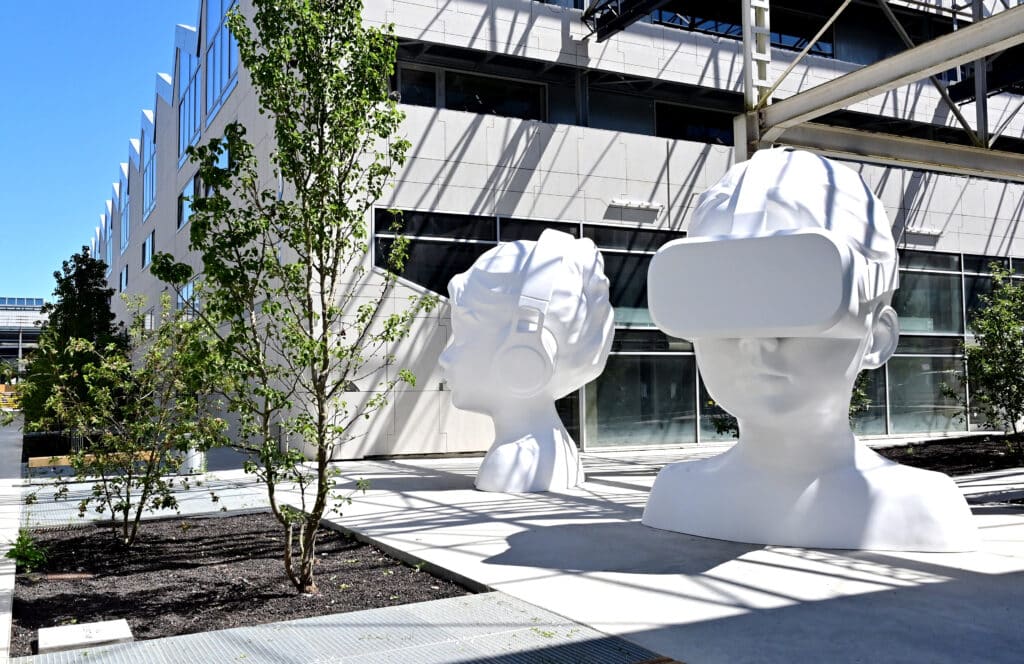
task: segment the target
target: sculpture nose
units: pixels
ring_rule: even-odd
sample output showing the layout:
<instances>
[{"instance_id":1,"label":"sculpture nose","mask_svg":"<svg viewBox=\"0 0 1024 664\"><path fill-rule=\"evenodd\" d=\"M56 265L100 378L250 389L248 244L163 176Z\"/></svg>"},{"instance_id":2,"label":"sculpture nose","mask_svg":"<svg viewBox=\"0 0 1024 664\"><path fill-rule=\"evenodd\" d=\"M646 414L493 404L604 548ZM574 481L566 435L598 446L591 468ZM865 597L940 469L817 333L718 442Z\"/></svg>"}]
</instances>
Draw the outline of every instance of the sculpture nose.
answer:
<instances>
[{"instance_id":1,"label":"sculpture nose","mask_svg":"<svg viewBox=\"0 0 1024 664\"><path fill-rule=\"evenodd\" d=\"M739 350L744 354L753 357L757 357L766 352L773 352L778 348L779 342L778 338L744 338L739 340Z\"/></svg>"}]
</instances>

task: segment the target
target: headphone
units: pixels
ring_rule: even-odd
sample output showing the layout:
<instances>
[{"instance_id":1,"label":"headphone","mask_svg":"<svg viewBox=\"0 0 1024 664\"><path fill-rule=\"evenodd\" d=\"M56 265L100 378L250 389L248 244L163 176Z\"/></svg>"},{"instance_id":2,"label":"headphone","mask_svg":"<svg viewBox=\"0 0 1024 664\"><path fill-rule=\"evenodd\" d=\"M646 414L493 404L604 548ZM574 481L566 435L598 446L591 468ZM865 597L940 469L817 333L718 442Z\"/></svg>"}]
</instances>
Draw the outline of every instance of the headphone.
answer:
<instances>
[{"instance_id":1,"label":"headphone","mask_svg":"<svg viewBox=\"0 0 1024 664\"><path fill-rule=\"evenodd\" d=\"M522 271L525 278L509 333L496 354L492 366L495 379L517 398L529 398L537 395L548 385L554 373L557 344L553 336L544 326L546 315L566 250L574 238L567 234L549 229L544 231L536 243Z\"/></svg>"}]
</instances>

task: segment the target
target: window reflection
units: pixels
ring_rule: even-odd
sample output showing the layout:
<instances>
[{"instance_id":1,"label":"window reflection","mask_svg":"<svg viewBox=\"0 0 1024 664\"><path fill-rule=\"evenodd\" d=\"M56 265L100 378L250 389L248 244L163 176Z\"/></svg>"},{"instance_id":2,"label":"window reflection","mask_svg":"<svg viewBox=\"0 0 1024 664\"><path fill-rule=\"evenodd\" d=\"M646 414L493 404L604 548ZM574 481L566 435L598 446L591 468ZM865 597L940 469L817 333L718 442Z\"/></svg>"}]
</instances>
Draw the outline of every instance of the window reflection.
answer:
<instances>
[{"instance_id":1,"label":"window reflection","mask_svg":"<svg viewBox=\"0 0 1024 664\"><path fill-rule=\"evenodd\" d=\"M609 357L604 373L586 387L586 404L587 448L638 445L669 445L696 442L695 381L695 359L690 355L667 356L636 356L614 355Z\"/></svg>"},{"instance_id":2,"label":"window reflection","mask_svg":"<svg viewBox=\"0 0 1024 664\"><path fill-rule=\"evenodd\" d=\"M541 85L509 79L496 78L453 72L445 72L445 101L446 109L534 120L544 120L544 89Z\"/></svg>"},{"instance_id":3,"label":"window reflection","mask_svg":"<svg viewBox=\"0 0 1024 664\"><path fill-rule=\"evenodd\" d=\"M891 383L890 396L890 415L893 433L966 431L966 424L961 416L961 410L956 400L943 394L945 385L962 393L962 388L956 378L956 372L963 370L960 358L944 357L896 357L892 358L888 363L889 378Z\"/></svg>"},{"instance_id":4,"label":"window reflection","mask_svg":"<svg viewBox=\"0 0 1024 664\"><path fill-rule=\"evenodd\" d=\"M960 274L938 274L900 271L900 286L893 297L893 306L899 315L900 329L907 332L963 333L961 279Z\"/></svg>"}]
</instances>

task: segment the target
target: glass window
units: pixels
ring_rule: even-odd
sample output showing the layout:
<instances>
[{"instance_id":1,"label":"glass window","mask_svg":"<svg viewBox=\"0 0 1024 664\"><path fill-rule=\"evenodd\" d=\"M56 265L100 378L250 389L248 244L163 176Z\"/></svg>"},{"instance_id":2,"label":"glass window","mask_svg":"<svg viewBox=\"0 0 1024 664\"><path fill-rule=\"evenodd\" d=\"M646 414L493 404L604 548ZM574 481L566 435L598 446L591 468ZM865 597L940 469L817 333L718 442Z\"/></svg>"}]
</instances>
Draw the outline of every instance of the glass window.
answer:
<instances>
[{"instance_id":1,"label":"glass window","mask_svg":"<svg viewBox=\"0 0 1024 664\"><path fill-rule=\"evenodd\" d=\"M930 270L960 272L960 256L956 254L909 250L901 250L899 254L899 263L901 268L925 269Z\"/></svg>"},{"instance_id":2,"label":"glass window","mask_svg":"<svg viewBox=\"0 0 1024 664\"><path fill-rule=\"evenodd\" d=\"M865 393L869 400L867 409L856 413L852 419L853 431L860 435L886 435L886 397L885 368L873 370L867 370L866 375L866 382L863 388Z\"/></svg>"},{"instance_id":3,"label":"glass window","mask_svg":"<svg viewBox=\"0 0 1024 664\"><path fill-rule=\"evenodd\" d=\"M439 294L448 295L447 285L450 279L456 274L466 271L479 256L495 245L489 244L471 244L424 240L414 240L409 243L407 260L400 276ZM376 241L375 263L377 267L387 269L387 258L390 254L393 240L379 236Z\"/></svg>"},{"instance_id":4,"label":"glass window","mask_svg":"<svg viewBox=\"0 0 1024 664\"><path fill-rule=\"evenodd\" d=\"M673 351L686 352L693 352L693 347L691 342L669 336L659 330L635 329L617 329L614 334L611 352L669 352Z\"/></svg>"},{"instance_id":5,"label":"glass window","mask_svg":"<svg viewBox=\"0 0 1024 664\"><path fill-rule=\"evenodd\" d=\"M1012 259L1012 270L1015 275L1024 275L1024 258L1016 258L1016 257Z\"/></svg>"},{"instance_id":6,"label":"glass window","mask_svg":"<svg viewBox=\"0 0 1024 664\"><path fill-rule=\"evenodd\" d=\"M653 102L650 98L591 89L589 93L589 125L595 128L643 134L654 135L654 113Z\"/></svg>"},{"instance_id":7,"label":"glass window","mask_svg":"<svg viewBox=\"0 0 1024 664\"><path fill-rule=\"evenodd\" d=\"M586 386L587 449L613 446L666 445L696 442L695 359L688 355L647 357L612 355L608 359L605 370L599 378Z\"/></svg>"},{"instance_id":8,"label":"glass window","mask_svg":"<svg viewBox=\"0 0 1024 664\"><path fill-rule=\"evenodd\" d=\"M555 405L556 411L567 431L579 448L581 439L579 408L579 402L580 390L577 390L566 396L555 401Z\"/></svg>"},{"instance_id":9,"label":"glass window","mask_svg":"<svg viewBox=\"0 0 1024 664\"><path fill-rule=\"evenodd\" d=\"M493 242L497 240L497 222L495 217L411 211L402 211L398 219L401 228L397 231L391 227L395 222L395 216L390 210L378 208L375 212L375 233L392 235L397 232L412 237L429 237L483 240Z\"/></svg>"},{"instance_id":10,"label":"glass window","mask_svg":"<svg viewBox=\"0 0 1024 664\"><path fill-rule=\"evenodd\" d=\"M148 144L145 148L145 162L143 174L143 221L145 221L155 206L156 190L156 147L155 142ZM143 140L145 146L145 136L143 133Z\"/></svg>"},{"instance_id":11,"label":"glass window","mask_svg":"<svg viewBox=\"0 0 1024 664\"><path fill-rule=\"evenodd\" d=\"M991 294L995 283L991 277L983 276L964 275L965 305L967 319L967 326L969 334L973 331L971 326L976 314L982 307L982 297Z\"/></svg>"},{"instance_id":12,"label":"glass window","mask_svg":"<svg viewBox=\"0 0 1024 664\"><path fill-rule=\"evenodd\" d=\"M207 26L208 42L206 58L206 110L209 116L207 122L213 117L213 113L229 94L237 77L238 59L238 47L237 42L225 23L224 18L229 8L235 4L235 0L210 0L208 4Z\"/></svg>"},{"instance_id":13,"label":"glass window","mask_svg":"<svg viewBox=\"0 0 1024 664\"><path fill-rule=\"evenodd\" d=\"M189 146L194 145L200 134L200 113L198 80L199 76L199 69L196 62L197 58L193 55L181 52L179 60L179 100L178 155L181 162Z\"/></svg>"},{"instance_id":14,"label":"glass window","mask_svg":"<svg viewBox=\"0 0 1024 664\"><path fill-rule=\"evenodd\" d=\"M177 294L175 306L177 311L185 311L184 316L187 319L192 319L193 313L199 309L199 302L196 296L195 289L196 279L194 278L183 285L181 289Z\"/></svg>"},{"instance_id":15,"label":"glass window","mask_svg":"<svg viewBox=\"0 0 1024 664\"><path fill-rule=\"evenodd\" d=\"M155 230L144 240L141 250L141 267L144 268L149 265L152 260L154 249L154 240Z\"/></svg>"},{"instance_id":16,"label":"glass window","mask_svg":"<svg viewBox=\"0 0 1024 664\"><path fill-rule=\"evenodd\" d=\"M433 107L437 105L436 94L436 72L402 67L400 71L400 87L401 103L407 104Z\"/></svg>"},{"instance_id":17,"label":"glass window","mask_svg":"<svg viewBox=\"0 0 1024 664\"><path fill-rule=\"evenodd\" d=\"M190 221L192 213L192 200L195 190L195 178L189 180L185 187L179 195L178 199L177 226L179 229Z\"/></svg>"},{"instance_id":18,"label":"glass window","mask_svg":"<svg viewBox=\"0 0 1024 664\"><path fill-rule=\"evenodd\" d=\"M640 252L654 252L669 241L685 237L685 232L650 230L616 227L586 225L584 229L584 236L592 239L597 246L603 249L619 249Z\"/></svg>"},{"instance_id":19,"label":"glass window","mask_svg":"<svg viewBox=\"0 0 1024 664\"><path fill-rule=\"evenodd\" d=\"M130 210L129 181L126 177L122 177L120 181L120 202L119 206L120 220L120 250L123 254L129 243L130 237Z\"/></svg>"},{"instance_id":20,"label":"glass window","mask_svg":"<svg viewBox=\"0 0 1024 664\"><path fill-rule=\"evenodd\" d=\"M576 237L580 237L580 227L579 223L563 222L552 222L502 218L500 222L500 241L537 240L545 229L552 229L564 232Z\"/></svg>"},{"instance_id":21,"label":"glass window","mask_svg":"<svg viewBox=\"0 0 1024 664\"><path fill-rule=\"evenodd\" d=\"M896 357L889 359L888 367L890 385L890 415L893 434L914 433L930 433L966 430L966 425L961 416L961 409L956 400L943 394L946 384L956 390L963 390L956 378L956 373L962 369L962 362L959 358L947 357Z\"/></svg>"},{"instance_id":22,"label":"glass window","mask_svg":"<svg viewBox=\"0 0 1024 664\"><path fill-rule=\"evenodd\" d=\"M604 252L605 272L610 282L610 300L615 312L615 321L617 325L628 326L654 326L648 310L646 281L651 255L634 255Z\"/></svg>"},{"instance_id":23,"label":"glass window","mask_svg":"<svg viewBox=\"0 0 1024 664\"><path fill-rule=\"evenodd\" d=\"M694 108L665 103L656 103L656 135L661 137L720 145L733 145L733 114L726 112Z\"/></svg>"},{"instance_id":24,"label":"glass window","mask_svg":"<svg viewBox=\"0 0 1024 664\"><path fill-rule=\"evenodd\" d=\"M125 265L120 272L119 277L119 292L126 292L128 285L128 267L129 266Z\"/></svg>"},{"instance_id":25,"label":"glass window","mask_svg":"<svg viewBox=\"0 0 1024 664\"><path fill-rule=\"evenodd\" d=\"M701 413L700 418L700 438L701 442L725 441L735 440L736 435L728 429L736 427L735 418L716 403L708 392L701 378L699 388Z\"/></svg>"},{"instance_id":26,"label":"glass window","mask_svg":"<svg viewBox=\"0 0 1024 664\"><path fill-rule=\"evenodd\" d=\"M907 332L963 333L961 276L957 274L935 274L900 271L900 286L893 297L893 306L899 315L900 329Z\"/></svg>"},{"instance_id":27,"label":"glass window","mask_svg":"<svg viewBox=\"0 0 1024 664\"><path fill-rule=\"evenodd\" d=\"M548 111L547 122L561 124L577 124L578 120L575 85L569 84L557 84L549 83L547 87L548 91Z\"/></svg>"},{"instance_id":28,"label":"glass window","mask_svg":"<svg viewBox=\"0 0 1024 664\"><path fill-rule=\"evenodd\" d=\"M992 264L994 263L1003 269L1009 269L1009 259L991 256L973 255L963 255L963 268L965 272L984 273L992 273Z\"/></svg>"},{"instance_id":29,"label":"glass window","mask_svg":"<svg viewBox=\"0 0 1024 664\"><path fill-rule=\"evenodd\" d=\"M543 85L509 79L495 78L455 72L445 72L445 103L446 109L519 118L531 120L545 120L545 91Z\"/></svg>"},{"instance_id":30,"label":"glass window","mask_svg":"<svg viewBox=\"0 0 1024 664\"><path fill-rule=\"evenodd\" d=\"M951 355L962 354L961 348L962 338L958 336L954 337L941 337L917 336L901 334L898 343L896 354Z\"/></svg>"}]
</instances>

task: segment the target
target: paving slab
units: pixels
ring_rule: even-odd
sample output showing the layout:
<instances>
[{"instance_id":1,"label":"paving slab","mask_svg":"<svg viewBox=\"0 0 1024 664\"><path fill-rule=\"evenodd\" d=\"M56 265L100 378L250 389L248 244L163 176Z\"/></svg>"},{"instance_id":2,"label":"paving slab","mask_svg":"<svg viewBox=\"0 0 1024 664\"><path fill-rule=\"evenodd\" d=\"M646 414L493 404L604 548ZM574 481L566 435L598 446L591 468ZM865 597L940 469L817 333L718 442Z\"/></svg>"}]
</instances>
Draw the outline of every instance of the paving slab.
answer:
<instances>
[{"instance_id":1,"label":"paving slab","mask_svg":"<svg viewBox=\"0 0 1024 664\"><path fill-rule=\"evenodd\" d=\"M124 619L66 625L38 629L38 650L39 654L45 654L77 649L122 643L128 643L134 640L129 623Z\"/></svg>"},{"instance_id":2,"label":"paving slab","mask_svg":"<svg viewBox=\"0 0 1024 664\"><path fill-rule=\"evenodd\" d=\"M331 521L412 559L419 559L608 634L617 635L659 653L686 662L900 661L911 662L1019 662L1024 646L1024 505L1001 503L996 499L1024 490L1024 469L962 477L957 482L971 498L983 544L977 553L950 554L820 550L732 543L649 529L639 522L655 472L666 462L679 459L678 453L584 454L588 481L576 490L538 494L497 494L474 491L472 481L479 458L347 462L338 466L347 480L370 479L370 489ZM691 453L716 454L721 448Z\"/></svg>"},{"instance_id":3,"label":"paving slab","mask_svg":"<svg viewBox=\"0 0 1024 664\"><path fill-rule=\"evenodd\" d=\"M194 664L241 662L245 664L312 664L332 662L347 664L448 664L488 662L495 664L577 664L581 663L628 664L663 662L656 653L619 638L611 637L501 593L488 593L421 603L145 641L12 659L17 664L154 664L187 662Z\"/></svg>"}]
</instances>

